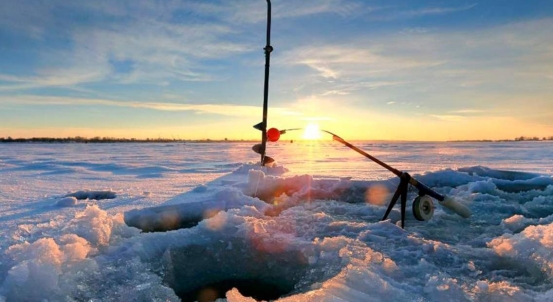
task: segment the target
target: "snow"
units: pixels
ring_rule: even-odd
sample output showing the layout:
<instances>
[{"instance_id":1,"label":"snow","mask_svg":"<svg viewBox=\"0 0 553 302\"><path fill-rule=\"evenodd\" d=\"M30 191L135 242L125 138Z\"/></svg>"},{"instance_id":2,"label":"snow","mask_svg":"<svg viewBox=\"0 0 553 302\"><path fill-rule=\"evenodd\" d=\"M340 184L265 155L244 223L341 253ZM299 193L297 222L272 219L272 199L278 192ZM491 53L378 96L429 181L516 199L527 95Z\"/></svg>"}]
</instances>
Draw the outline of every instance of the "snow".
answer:
<instances>
[{"instance_id":1,"label":"snow","mask_svg":"<svg viewBox=\"0 0 553 302\"><path fill-rule=\"evenodd\" d=\"M70 196L59 199L56 203L56 205L62 207L68 207L77 205L78 201L76 197Z\"/></svg>"},{"instance_id":2,"label":"snow","mask_svg":"<svg viewBox=\"0 0 553 302\"><path fill-rule=\"evenodd\" d=\"M328 142L318 144L270 144L269 155L277 159L279 165L269 170L248 162L258 158L245 143L205 144L9 144L0 146L0 225L7 235L0 239L0 301L73 301L187 301L202 297L231 301L279 300L289 301L550 301L553 297L553 175L552 144L531 142L503 143L359 143L360 147L399 169L403 169L441 194L453 197L471 209L473 215L467 220L435 203L435 216L428 222L417 221L411 214L411 202L417 193L410 190L405 230L398 227L399 205L395 208L387 221L380 221L399 181L393 175L347 149Z\"/></svg>"}]
</instances>

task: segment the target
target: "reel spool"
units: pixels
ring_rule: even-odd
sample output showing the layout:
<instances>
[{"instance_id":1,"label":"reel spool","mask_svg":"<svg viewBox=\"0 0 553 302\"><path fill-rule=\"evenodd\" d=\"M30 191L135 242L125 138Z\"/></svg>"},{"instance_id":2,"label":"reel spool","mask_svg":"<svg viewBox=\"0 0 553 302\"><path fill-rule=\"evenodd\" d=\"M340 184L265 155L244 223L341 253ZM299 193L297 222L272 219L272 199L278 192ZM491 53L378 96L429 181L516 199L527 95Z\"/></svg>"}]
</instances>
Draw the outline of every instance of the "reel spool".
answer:
<instances>
[{"instance_id":1,"label":"reel spool","mask_svg":"<svg viewBox=\"0 0 553 302\"><path fill-rule=\"evenodd\" d=\"M423 195L415 198L413 202L413 213L416 219L420 221L428 221L433 217L434 211L434 205L432 200L429 196L425 195Z\"/></svg>"}]
</instances>

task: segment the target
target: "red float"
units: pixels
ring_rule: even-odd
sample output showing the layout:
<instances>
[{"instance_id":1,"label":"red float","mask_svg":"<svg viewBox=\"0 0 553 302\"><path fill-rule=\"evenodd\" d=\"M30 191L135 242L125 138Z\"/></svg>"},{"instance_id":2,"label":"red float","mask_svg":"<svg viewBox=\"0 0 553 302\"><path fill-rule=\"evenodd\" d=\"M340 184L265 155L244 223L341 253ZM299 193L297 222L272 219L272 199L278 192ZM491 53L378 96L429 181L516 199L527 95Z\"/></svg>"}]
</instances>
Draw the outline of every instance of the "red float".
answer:
<instances>
[{"instance_id":1,"label":"red float","mask_svg":"<svg viewBox=\"0 0 553 302\"><path fill-rule=\"evenodd\" d=\"M274 128L270 128L267 132L267 139L272 142L275 142L279 140L280 136L280 132L278 129Z\"/></svg>"}]
</instances>

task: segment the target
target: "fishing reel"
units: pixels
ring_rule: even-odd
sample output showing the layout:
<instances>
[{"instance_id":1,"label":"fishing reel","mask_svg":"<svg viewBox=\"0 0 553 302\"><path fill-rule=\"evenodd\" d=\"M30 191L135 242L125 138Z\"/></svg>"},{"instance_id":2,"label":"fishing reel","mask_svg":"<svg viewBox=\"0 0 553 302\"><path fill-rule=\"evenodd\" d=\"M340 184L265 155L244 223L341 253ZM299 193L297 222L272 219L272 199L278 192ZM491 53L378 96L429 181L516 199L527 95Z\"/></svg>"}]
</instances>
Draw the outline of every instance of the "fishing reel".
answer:
<instances>
[{"instance_id":1,"label":"fishing reel","mask_svg":"<svg viewBox=\"0 0 553 302\"><path fill-rule=\"evenodd\" d=\"M413 214L416 219L420 221L429 221L433 217L434 211L434 205L433 201L429 196L425 195L421 195L417 197L413 200L412 208Z\"/></svg>"}]
</instances>

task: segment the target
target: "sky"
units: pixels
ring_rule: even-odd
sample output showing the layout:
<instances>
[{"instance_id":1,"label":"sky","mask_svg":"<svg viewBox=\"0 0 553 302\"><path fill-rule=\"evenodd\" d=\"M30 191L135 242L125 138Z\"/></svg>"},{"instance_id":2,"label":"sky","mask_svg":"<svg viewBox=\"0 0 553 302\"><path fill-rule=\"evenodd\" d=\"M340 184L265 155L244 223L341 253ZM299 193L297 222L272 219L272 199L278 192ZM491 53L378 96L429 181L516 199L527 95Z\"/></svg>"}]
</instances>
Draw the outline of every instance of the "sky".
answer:
<instances>
[{"instance_id":1,"label":"sky","mask_svg":"<svg viewBox=\"0 0 553 302\"><path fill-rule=\"evenodd\" d=\"M269 102L268 126L281 129L301 127L314 123L347 139L404 140L511 139L520 136L553 137L553 0L522 1L502 0L475 1L347 0L273 0ZM266 0L209 1L175 0L159 1L127 0L115 1L1 0L0 8L0 137L66 137L70 136L199 139L258 139L261 133L252 127L262 120L265 34L266 30Z\"/></svg>"}]
</instances>

